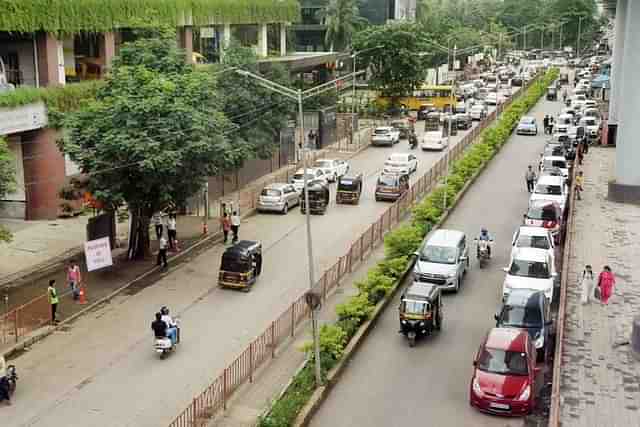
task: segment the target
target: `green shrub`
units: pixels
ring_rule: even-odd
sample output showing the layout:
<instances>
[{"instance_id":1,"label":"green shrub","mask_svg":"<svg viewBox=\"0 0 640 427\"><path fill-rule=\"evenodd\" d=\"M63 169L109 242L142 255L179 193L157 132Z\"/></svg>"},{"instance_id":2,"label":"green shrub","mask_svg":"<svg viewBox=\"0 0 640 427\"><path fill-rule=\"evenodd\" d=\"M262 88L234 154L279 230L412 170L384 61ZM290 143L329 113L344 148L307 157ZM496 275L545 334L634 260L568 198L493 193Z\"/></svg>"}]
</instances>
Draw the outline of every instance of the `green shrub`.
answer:
<instances>
[{"instance_id":1,"label":"green shrub","mask_svg":"<svg viewBox=\"0 0 640 427\"><path fill-rule=\"evenodd\" d=\"M393 278L394 280L398 280L402 275L407 268L408 264L408 257L405 256L401 257L385 260L378 263L377 267L385 276Z\"/></svg>"},{"instance_id":2,"label":"green shrub","mask_svg":"<svg viewBox=\"0 0 640 427\"><path fill-rule=\"evenodd\" d=\"M385 252L386 259L391 259L410 255L417 250L423 238L420 229L410 224L405 224L386 234L385 239L384 238Z\"/></svg>"},{"instance_id":3,"label":"green shrub","mask_svg":"<svg viewBox=\"0 0 640 427\"><path fill-rule=\"evenodd\" d=\"M429 232L433 225L439 221L442 215L442 204L437 205L433 202L433 198L430 194L424 201L413 208L412 213L413 213L412 220L414 225L420 227L420 226L425 227L424 233L420 233L423 237Z\"/></svg>"},{"instance_id":4,"label":"green shrub","mask_svg":"<svg viewBox=\"0 0 640 427\"><path fill-rule=\"evenodd\" d=\"M358 326L368 319L374 309L374 305L370 301L368 295L365 293L359 293L359 294L350 298L344 303L336 305L336 312L340 320L353 319L357 321ZM357 282L355 286L359 286Z\"/></svg>"},{"instance_id":5,"label":"green shrub","mask_svg":"<svg viewBox=\"0 0 640 427\"><path fill-rule=\"evenodd\" d=\"M326 324L321 326L319 333L319 339L320 353L327 358L333 359L334 361L338 361L341 357L347 344L348 339L347 334L343 329L336 325ZM303 350L308 356L308 360L314 360L314 349L313 342L309 341L303 346Z\"/></svg>"},{"instance_id":6,"label":"green shrub","mask_svg":"<svg viewBox=\"0 0 640 427\"><path fill-rule=\"evenodd\" d=\"M361 294L366 294L370 302L375 305L387 295L393 287L395 281L393 277L386 276L378 266L376 266L367 273L367 278L363 281L357 282L356 286L359 290Z\"/></svg>"}]
</instances>

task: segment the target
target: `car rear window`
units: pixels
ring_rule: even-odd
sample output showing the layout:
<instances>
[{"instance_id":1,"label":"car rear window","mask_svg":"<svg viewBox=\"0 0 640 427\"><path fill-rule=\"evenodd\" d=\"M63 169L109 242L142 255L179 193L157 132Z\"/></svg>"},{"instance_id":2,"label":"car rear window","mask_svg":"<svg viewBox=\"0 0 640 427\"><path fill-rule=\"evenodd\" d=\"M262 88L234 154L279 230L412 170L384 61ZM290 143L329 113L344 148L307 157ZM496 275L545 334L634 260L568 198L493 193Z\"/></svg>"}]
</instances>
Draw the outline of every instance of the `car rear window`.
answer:
<instances>
[{"instance_id":1,"label":"car rear window","mask_svg":"<svg viewBox=\"0 0 640 427\"><path fill-rule=\"evenodd\" d=\"M548 185L538 184L536 187L535 192L536 194L551 195L562 195L562 190L560 186L558 185Z\"/></svg>"},{"instance_id":2,"label":"car rear window","mask_svg":"<svg viewBox=\"0 0 640 427\"><path fill-rule=\"evenodd\" d=\"M397 186L397 181L398 181L397 177L390 175L381 175L378 179L378 184L388 186Z\"/></svg>"},{"instance_id":3,"label":"car rear window","mask_svg":"<svg viewBox=\"0 0 640 427\"><path fill-rule=\"evenodd\" d=\"M520 235L516 243L516 247L523 247L543 249L550 249L550 245L548 239L543 236L534 236Z\"/></svg>"},{"instance_id":4,"label":"car rear window","mask_svg":"<svg viewBox=\"0 0 640 427\"><path fill-rule=\"evenodd\" d=\"M501 326L505 326L519 328L524 328L541 327L543 323L542 315L540 307L535 305L530 307L524 306L512 306L506 305L503 309L501 315Z\"/></svg>"},{"instance_id":5,"label":"car rear window","mask_svg":"<svg viewBox=\"0 0 640 427\"><path fill-rule=\"evenodd\" d=\"M543 206L531 206L528 210L527 217L533 220L552 221L558 221L558 214L555 208L551 205L545 205Z\"/></svg>"},{"instance_id":6,"label":"car rear window","mask_svg":"<svg viewBox=\"0 0 640 427\"><path fill-rule=\"evenodd\" d=\"M282 194L280 190L274 189L263 189L261 193L262 196L274 197L278 197Z\"/></svg>"},{"instance_id":7,"label":"car rear window","mask_svg":"<svg viewBox=\"0 0 640 427\"><path fill-rule=\"evenodd\" d=\"M531 261L522 260L514 259L511 265L509 270L509 274L513 276L535 278L542 279L546 279L550 278L550 274L549 269L547 264L543 262Z\"/></svg>"},{"instance_id":8,"label":"car rear window","mask_svg":"<svg viewBox=\"0 0 640 427\"><path fill-rule=\"evenodd\" d=\"M390 133L390 130L386 129L377 129L373 132L377 135L385 135Z\"/></svg>"}]
</instances>

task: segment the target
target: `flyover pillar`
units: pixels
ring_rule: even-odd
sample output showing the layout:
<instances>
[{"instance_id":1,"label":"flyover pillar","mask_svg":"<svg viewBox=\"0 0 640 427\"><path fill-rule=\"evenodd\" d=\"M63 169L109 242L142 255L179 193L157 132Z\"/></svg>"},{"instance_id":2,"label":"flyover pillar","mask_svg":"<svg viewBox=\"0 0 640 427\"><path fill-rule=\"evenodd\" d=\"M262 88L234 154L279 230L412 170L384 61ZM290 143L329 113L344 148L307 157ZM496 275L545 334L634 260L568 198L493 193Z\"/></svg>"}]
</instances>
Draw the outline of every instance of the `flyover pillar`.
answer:
<instances>
[{"instance_id":1,"label":"flyover pillar","mask_svg":"<svg viewBox=\"0 0 640 427\"><path fill-rule=\"evenodd\" d=\"M613 48L613 60L611 72L611 88L609 104L609 113L608 122L610 126L617 126L619 119L620 98L622 91L621 87L622 82L623 57L626 20L626 11L629 0L617 0L617 10L615 18L615 44Z\"/></svg>"}]
</instances>

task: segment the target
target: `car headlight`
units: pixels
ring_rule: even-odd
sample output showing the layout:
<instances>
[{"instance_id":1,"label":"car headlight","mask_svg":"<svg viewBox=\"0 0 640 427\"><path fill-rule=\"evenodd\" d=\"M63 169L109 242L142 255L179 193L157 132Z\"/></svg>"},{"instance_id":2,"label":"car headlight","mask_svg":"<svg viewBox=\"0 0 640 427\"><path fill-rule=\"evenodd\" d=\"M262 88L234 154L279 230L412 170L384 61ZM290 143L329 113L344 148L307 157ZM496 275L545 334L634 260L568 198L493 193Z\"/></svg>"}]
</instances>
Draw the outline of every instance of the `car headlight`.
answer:
<instances>
[{"instance_id":1,"label":"car headlight","mask_svg":"<svg viewBox=\"0 0 640 427\"><path fill-rule=\"evenodd\" d=\"M531 391L531 386L529 385L528 384L519 396L518 396L517 400L520 401L524 401L529 399Z\"/></svg>"},{"instance_id":2,"label":"car headlight","mask_svg":"<svg viewBox=\"0 0 640 427\"><path fill-rule=\"evenodd\" d=\"M472 383L473 391L478 395L483 395L483 392L479 384L477 377L474 377Z\"/></svg>"},{"instance_id":3,"label":"car headlight","mask_svg":"<svg viewBox=\"0 0 640 427\"><path fill-rule=\"evenodd\" d=\"M420 321L419 324L419 326L423 327L425 326L425 322L424 321Z\"/></svg>"},{"instance_id":4,"label":"car headlight","mask_svg":"<svg viewBox=\"0 0 640 427\"><path fill-rule=\"evenodd\" d=\"M452 279L456 277L456 274L455 273L451 273L447 275L448 280L449 279Z\"/></svg>"},{"instance_id":5,"label":"car headlight","mask_svg":"<svg viewBox=\"0 0 640 427\"><path fill-rule=\"evenodd\" d=\"M537 333L535 339L535 345L536 349L539 349L543 347L544 345L544 336L540 331L538 332Z\"/></svg>"}]
</instances>

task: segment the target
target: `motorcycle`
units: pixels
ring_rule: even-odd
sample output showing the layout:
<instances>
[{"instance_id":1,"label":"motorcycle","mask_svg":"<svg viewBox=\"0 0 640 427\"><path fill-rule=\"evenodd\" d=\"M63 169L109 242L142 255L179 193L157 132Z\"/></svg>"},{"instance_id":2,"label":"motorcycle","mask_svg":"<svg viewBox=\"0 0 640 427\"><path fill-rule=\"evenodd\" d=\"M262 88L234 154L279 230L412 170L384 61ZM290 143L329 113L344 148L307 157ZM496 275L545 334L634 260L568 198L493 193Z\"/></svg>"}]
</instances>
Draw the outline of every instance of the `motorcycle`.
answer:
<instances>
[{"instance_id":1,"label":"motorcycle","mask_svg":"<svg viewBox=\"0 0 640 427\"><path fill-rule=\"evenodd\" d=\"M18 377L16 371L16 367L13 365L9 365L7 368L6 374L6 378L8 382L8 392L10 397L15 393L17 385ZM0 399L1 402L3 400L1 399Z\"/></svg>"},{"instance_id":2,"label":"motorcycle","mask_svg":"<svg viewBox=\"0 0 640 427\"><path fill-rule=\"evenodd\" d=\"M154 338L154 347L155 351L160 355L160 359L165 359L169 353L173 352L177 347L180 341L180 334L179 319L176 319L176 323L177 333L176 343L174 344L169 337L159 338Z\"/></svg>"},{"instance_id":3,"label":"motorcycle","mask_svg":"<svg viewBox=\"0 0 640 427\"><path fill-rule=\"evenodd\" d=\"M418 144L418 140L416 135L414 134L416 133L412 133L409 137L409 144L411 149L415 149L416 148Z\"/></svg>"},{"instance_id":4,"label":"motorcycle","mask_svg":"<svg viewBox=\"0 0 640 427\"><path fill-rule=\"evenodd\" d=\"M479 240L478 238L474 238L477 245L477 257L479 262L479 266L482 270L490 258L489 251L489 244L494 240Z\"/></svg>"}]
</instances>

